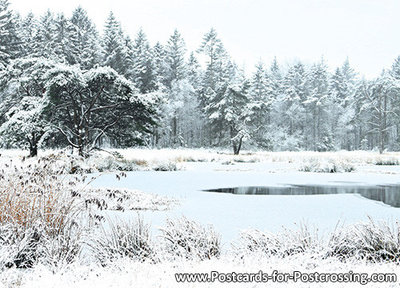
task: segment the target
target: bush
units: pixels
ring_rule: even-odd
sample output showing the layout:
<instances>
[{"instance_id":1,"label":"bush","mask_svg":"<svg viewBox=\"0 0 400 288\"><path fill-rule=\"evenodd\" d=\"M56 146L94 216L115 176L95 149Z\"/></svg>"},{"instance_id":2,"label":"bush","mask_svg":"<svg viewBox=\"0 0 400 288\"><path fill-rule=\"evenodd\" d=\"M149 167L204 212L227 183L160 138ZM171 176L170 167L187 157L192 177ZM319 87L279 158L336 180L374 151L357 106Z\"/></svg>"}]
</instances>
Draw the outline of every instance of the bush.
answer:
<instances>
[{"instance_id":1,"label":"bush","mask_svg":"<svg viewBox=\"0 0 400 288\"><path fill-rule=\"evenodd\" d=\"M173 220L167 218L167 226L161 230L162 232L162 238L164 239L166 252L175 257L182 257L189 260L196 259L201 260L210 259L214 257L219 257L221 252L220 241L220 236L214 230L212 226L205 227L193 221L188 220L184 216L179 219Z\"/></svg>"},{"instance_id":2,"label":"bush","mask_svg":"<svg viewBox=\"0 0 400 288\"><path fill-rule=\"evenodd\" d=\"M0 244L4 247L8 247L10 259L8 266L12 265L23 268L30 267L42 257L47 244L63 235L68 235L72 225L77 225L79 209L75 198L70 196L72 192L78 189L79 180L70 178L68 182L59 175L53 175L57 169L56 160L49 160L45 162L42 160L33 165L22 167L7 165L3 173L8 178L0 177L0 216L1 238ZM58 255L78 253L68 250L68 247L59 247Z\"/></svg>"},{"instance_id":3,"label":"bush","mask_svg":"<svg viewBox=\"0 0 400 288\"><path fill-rule=\"evenodd\" d=\"M312 158L310 159L300 166L299 171L307 172L328 173L332 173L351 172L356 170L355 166L352 164L346 161L341 161L334 159L324 159Z\"/></svg>"},{"instance_id":4,"label":"bush","mask_svg":"<svg viewBox=\"0 0 400 288\"><path fill-rule=\"evenodd\" d=\"M328 245L329 249L327 256L333 256L338 258L343 261L351 257L365 260L375 262L389 261L399 263L400 261L400 226L397 222L394 227L390 227L387 223L381 222L377 224L370 218L368 223L360 223L345 229L340 229L333 234Z\"/></svg>"},{"instance_id":5,"label":"bush","mask_svg":"<svg viewBox=\"0 0 400 288\"><path fill-rule=\"evenodd\" d=\"M309 251L315 251L319 249L320 243L317 233L311 233L307 226L301 225L299 231L285 230L281 233L274 234L262 232L258 230L249 230L241 232L239 242L233 245L234 249L236 255L242 257L248 254L255 254L269 257L272 256L285 257Z\"/></svg>"},{"instance_id":6,"label":"bush","mask_svg":"<svg viewBox=\"0 0 400 288\"><path fill-rule=\"evenodd\" d=\"M109 227L101 226L101 230L97 236L91 241L88 244L96 260L103 265L110 263L125 257L143 262L147 260L155 261L153 245L150 238L149 225L145 224L142 219L138 218L136 222L132 223L127 222L115 223L113 221L109 221Z\"/></svg>"},{"instance_id":7,"label":"bush","mask_svg":"<svg viewBox=\"0 0 400 288\"><path fill-rule=\"evenodd\" d=\"M394 157L390 157L386 158L381 157L376 159L374 164L377 165L400 165L400 163L399 159Z\"/></svg>"},{"instance_id":8,"label":"bush","mask_svg":"<svg viewBox=\"0 0 400 288\"><path fill-rule=\"evenodd\" d=\"M158 163L157 163L151 167L155 171L175 171L179 170L177 164L175 162L171 161L166 161Z\"/></svg>"}]
</instances>

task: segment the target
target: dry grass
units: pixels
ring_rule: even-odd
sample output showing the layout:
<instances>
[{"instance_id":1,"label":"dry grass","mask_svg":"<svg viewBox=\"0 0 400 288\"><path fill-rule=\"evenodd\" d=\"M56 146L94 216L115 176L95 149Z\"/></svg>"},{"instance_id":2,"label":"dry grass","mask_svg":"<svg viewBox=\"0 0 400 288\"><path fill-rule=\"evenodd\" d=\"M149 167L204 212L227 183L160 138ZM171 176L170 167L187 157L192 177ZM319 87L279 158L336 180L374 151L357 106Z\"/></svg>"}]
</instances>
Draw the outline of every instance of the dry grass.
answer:
<instances>
[{"instance_id":1,"label":"dry grass","mask_svg":"<svg viewBox=\"0 0 400 288\"><path fill-rule=\"evenodd\" d=\"M182 257L186 259L193 259L204 260L219 257L221 253L220 235L214 230L212 226L203 226L196 222L189 220L183 216L182 217L174 220L168 219L166 227L161 229L162 235L165 245L164 247L166 255L170 255L173 258L178 257Z\"/></svg>"},{"instance_id":2,"label":"dry grass","mask_svg":"<svg viewBox=\"0 0 400 288\"><path fill-rule=\"evenodd\" d=\"M45 161L39 161L34 164L16 166L11 164L5 164L1 171L0 186L0 227L6 227L8 231L13 231L12 235L5 236L0 244L8 246L13 259L5 265L15 265L19 267L31 267L43 254L49 254L57 259L63 258L67 260L73 259L72 255L77 255L79 249L73 244L71 238L76 243L76 233L71 236L71 227L76 226L80 211L77 199L71 196L83 184L83 179L62 176L63 169L57 166L56 160L49 160ZM66 245L67 241L70 246Z\"/></svg>"},{"instance_id":3,"label":"dry grass","mask_svg":"<svg viewBox=\"0 0 400 288\"><path fill-rule=\"evenodd\" d=\"M71 188L77 184L69 182L67 187L66 182L58 175L54 175L51 163L39 163L27 168L9 167L15 172L11 173L3 170L3 175L8 175L0 180L0 225L11 224L21 226L25 228L31 228L39 223L45 227L46 232L50 234L57 234L64 229L72 215L77 212L74 206L75 199L69 195Z\"/></svg>"}]
</instances>

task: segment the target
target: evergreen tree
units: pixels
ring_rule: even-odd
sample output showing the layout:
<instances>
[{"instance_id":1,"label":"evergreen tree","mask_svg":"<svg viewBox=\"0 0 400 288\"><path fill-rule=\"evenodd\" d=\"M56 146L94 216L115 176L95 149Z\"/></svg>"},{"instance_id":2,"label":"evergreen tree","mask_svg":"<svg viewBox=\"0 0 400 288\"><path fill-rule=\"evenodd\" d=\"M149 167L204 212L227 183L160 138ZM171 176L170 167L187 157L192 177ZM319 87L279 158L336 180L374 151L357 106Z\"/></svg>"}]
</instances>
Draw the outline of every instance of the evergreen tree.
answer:
<instances>
[{"instance_id":1,"label":"evergreen tree","mask_svg":"<svg viewBox=\"0 0 400 288\"><path fill-rule=\"evenodd\" d=\"M267 134L270 127L271 118L270 117L272 105L274 101L274 92L270 78L267 73L263 63L260 61L256 66L256 70L253 75L251 79L250 94L251 100L253 104L254 116L253 123L253 136L256 143L262 147L267 148L271 148Z\"/></svg>"},{"instance_id":2,"label":"evergreen tree","mask_svg":"<svg viewBox=\"0 0 400 288\"><path fill-rule=\"evenodd\" d=\"M129 62L128 64L129 53L121 27L119 23L111 11L105 25L103 40L104 59L103 61L104 65L111 67L119 73L123 75L128 75Z\"/></svg>"},{"instance_id":3,"label":"evergreen tree","mask_svg":"<svg viewBox=\"0 0 400 288\"><path fill-rule=\"evenodd\" d=\"M178 81L184 79L186 73L185 68L185 51L186 53L185 43L180 33L175 29L173 35L170 37L165 49L166 55L165 54L166 69L165 74L166 72L165 83L167 87L171 87L173 81Z\"/></svg>"},{"instance_id":4,"label":"evergreen tree","mask_svg":"<svg viewBox=\"0 0 400 288\"><path fill-rule=\"evenodd\" d=\"M314 64L311 68L308 77L308 85L309 92L305 101L307 113L307 121L310 125L306 129L306 136L310 135L306 141L308 149L311 149L315 151L324 151L331 150L333 147L332 132L329 124L330 122L328 109L330 100L328 90L329 85L327 67L323 59L318 63Z\"/></svg>"},{"instance_id":5,"label":"evergreen tree","mask_svg":"<svg viewBox=\"0 0 400 288\"><path fill-rule=\"evenodd\" d=\"M130 74L133 81L141 93L148 93L156 90L156 78L154 64L152 59L152 55L149 43L145 34L143 30L140 29L134 41L132 49L132 65Z\"/></svg>"},{"instance_id":6,"label":"evergreen tree","mask_svg":"<svg viewBox=\"0 0 400 288\"><path fill-rule=\"evenodd\" d=\"M35 18L33 13L29 13L25 18L21 20L21 23L19 29L19 33L21 41L21 57L26 57L32 55L33 56L35 44L34 46L35 36L38 24Z\"/></svg>"},{"instance_id":7,"label":"evergreen tree","mask_svg":"<svg viewBox=\"0 0 400 288\"><path fill-rule=\"evenodd\" d=\"M31 56L48 58L57 59L55 51L56 25L53 13L48 10L41 18L38 24L36 33L33 41L34 45L33 49L33 53Z\"/></svg>"},{"instance_id":8,"label":"evergreen tree","mask_svg":"<svg viewBox=\"0 0 400 288\"><path fill-rule=\"evenodd\" d=\"M38 145L53 131L47 120L46 114L47 100L44 94L46 90L45 75L46 71L53 68L55 64L50 61L42 59L29 58L15 60L8 67L6 72L3 76L0 90L3 100L0 105L0 113L2 116L0 123L0 135L3 143L10 147L24 148L28 147L30 151L30 156L36 156L38 151Z\"/></svg>"},{"instance_id":9,"label":"evergreen tree","mask_svg":"<svg viewBox=\"0 0 400 288\"><path fill-rule=\"evenodd\" d=\"M307 84L307 77L304 65L299 62L289 67L288 71L282 80L282 84L278 84L281 88L281 94L278 95L274 106L275 108L274 119L279 119L280 124L275 122L275 127L278 127L277 131L279 131L278 137L275 138L275 146L278 146L280 150L295 150L304 149L304 135L306 123L306 108L304 103L306 100L308 95Z\"/></svg>"},{"instance_id":10,"label":"evergreen tree","mask_svg":"<svg viewBox=\"0 0 400 288\"><path fill-rule=\"evenodd\" d=\"M0 0L0 69L5 66L9 63L11 59L15 59L19 55L21 51L20 40L18 37L17 25L16 24L16 19L12 12L9 8L9 4L8 0Z\"/></svg>"},{"instance_id":11,"label":"evergreen tree","mask_svg":"<svg viewBox=\"0 0 400 288\"><path fill-rule=\"evenodd\" d=\"M89 69L93 68L96 64L100 64L102 55L101 54L100 44L98 40L98 34L93 23L89 18L86 11L82 7L78 7L78 8L74 10L72 16L70 20L69 43L70 47L70 53L67 59L69 64L79 64L84 69Z\"/></svg>"}]
</instances>

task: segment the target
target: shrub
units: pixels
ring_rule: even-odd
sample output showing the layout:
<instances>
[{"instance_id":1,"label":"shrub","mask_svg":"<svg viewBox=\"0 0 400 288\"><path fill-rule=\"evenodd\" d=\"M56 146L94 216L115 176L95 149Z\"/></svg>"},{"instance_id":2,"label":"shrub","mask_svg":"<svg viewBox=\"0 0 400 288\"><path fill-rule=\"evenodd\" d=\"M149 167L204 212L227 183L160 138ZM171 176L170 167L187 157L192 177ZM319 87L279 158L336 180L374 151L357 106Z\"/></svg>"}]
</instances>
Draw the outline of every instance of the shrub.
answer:
<instances>
[{"instance_id":1,"label":"shrub","mask_svg":"<svg viewBox=\"0 0 400 288\"><path fill-rule=\"evenodd\" d=\"M212 226L205 227L193 221L188 220L184 217L175 220L167 219L167 224L165 228L161 229L162 233L162 238L164 239L166 252L170 254L173 257L182 257L189 260L196 259L201 260L210 259L214 257L219 257L221 252L220 241L220 236L214 230Z\"/></svg>"},{"instance_id":2,"label":"shrub","mask_svg":"<svg viewBox=\"0 0 400 288\"><path fill-rule=\"evenodd\" d=\"M365 260L375 262L389 261L392 262L400 262L400 227L399 223L395 223L395 227L391 227L385 222L376 223L370 218L368 223L360 223L345 229L340 229L332 234L330 241L328 245L329 249L327 256L333 256L338 258L343 261L351 257Z\"/></svg>"},{"instance_id":3,"label":"shrub","mask_svg":"<svg viewBox=\"0 0 400 288\"><path fill-rule=\"evenodd\" d=\"M390 157L386 158L381 157L376 159L374 164L377 165L400 165L400 163L399 159L394 157Z\"/></svg>"},{"instance_id":4,"label":"shrub","mask_svg":"<svg viewBox=\"0 0 400 288\"><path fill-rule=\"evenodd\" d=\"M234 249L236 255L242 257L248 254L256 254L269 257L272 256L284 257L306 252L307 251L315 251L319 249L320 245L319 237L317 233L312 233L307 226L301 225L299 230L295 231L286 229L280 233L274 234L262 232L258 230L248 230L241 232L239 242L233 245Z\"/></svg>"},{"instance_id":5,"label":"shrub","mask_svg":"<svg viewBox=\"0 0 400 288\"><path fill-rule=\"evenodd\" d=\"M2 174L8 177L0 177L0 223L2 234L0 244L4 247L9 247L10 255L14 255L9 264L18 267L31 267L43 253L43 248L48 242L58 238L62 235L68 235L71 225L75 225L79 211L75 198L70 196L72 191L77 189L79 182L78 178L72 178L67 181L62 176L53 174L57 169L56 160L42 160L33 165L19 167L7 165ZM73 252L64 247L58 247L64 251L57 251L60 254ZM13 236L9 235L10 230ZM63 173L60 169L58 173Z\"/></svg>"},{"instance_id":6,"label":"shrub","mask_svg":"<svg viewBox=\"0 0 400 288\"><path fill-rule=\"evenodd\" d=\"M308 172L327 173L350 172L355 171L355 168L356 169L354 165L346 161L341 161L334 159L325 159L311 158L300 166L299 171Z\"/></svg>"},{"instance_id":7,"label":"shrub","mask_svg":"<svg viewBox=\"0 0 400 288\"><path fill-rule=\"evenodd\" d=\"M155 261L154 255L155 257L153 246L150 238L149 225L145 224L142 219L138 218L135 223L125 222L117 223L109 221L109 227L102 226L98 234L88 244L96 260L103 265L107 265L109 263L125 257L140 261L150 260Z\"/></svg>"}]
</instances>

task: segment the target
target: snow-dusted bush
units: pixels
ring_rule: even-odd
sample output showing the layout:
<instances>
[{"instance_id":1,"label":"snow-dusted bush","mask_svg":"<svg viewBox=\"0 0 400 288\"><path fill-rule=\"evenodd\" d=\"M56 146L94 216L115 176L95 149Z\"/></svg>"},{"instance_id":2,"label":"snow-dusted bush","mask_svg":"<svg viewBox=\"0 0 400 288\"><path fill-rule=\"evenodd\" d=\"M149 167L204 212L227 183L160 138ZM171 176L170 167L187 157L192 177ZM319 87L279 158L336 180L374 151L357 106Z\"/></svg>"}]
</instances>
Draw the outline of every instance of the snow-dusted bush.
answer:
<instances>
[{"instance_id":1,"label":"snow-dusted bush","mask_svg":"<svg viewBox=\"0 0 400 288\"><path fill-rule=\"evenodd\" d=\"M240 232L240 239L235 243L233 243L233 252L238 256L242 257L249 254L254 255L272 257L270 256L285 257L296 254L308 252L315 252L319 250L322 242L318 239L318 234L311 232L309 228L305 225L301 225L299 230L295 231L285 229L283 232L275 234L264 232L257 230L248 230Z\"/></svg>"},{"instance_id":2,"label":"snow-dusted bush","mask_svg":"<svg viewBox=\"0 0 400 288\"><path fill-rule=\"evenodd\" d=\"M155 194L145 193L141 191L121 189L103 188L89 188L76 196L79 197L84 201L85 207L90 206L91 210L116 210L120 211L131 210L166 210L176 203L176 200Z\"/></svg>"},{"instance_id":3,"label":"snow-dusted bush","mask_svg":"<svg viewBox=\"0 0 400 288\"><path fill-rule=\"evenodd\" d=\"M164 251L173 257L171 258L182 257L186 259L195 259L202 260L214 258L219 256L221 252L220 235L216 233L212 226L203 226L182 216L181 218L173 220L167 218L167 223L166 227L161 229L162 233L162 237L165 243Z\"/></svg>"},{"instance_id":4,"label":"snow-dusted bush","mask_svg":"<svg viewBox=\"0 0 400 288\"><path fill-rule=\"evenodd\" d=\"M374 162L375 165L400 165L400 161L399 158L393 157L384 157L380 156L382 157L377 157L375 161Z\"/></svg>"},{"instance_id":5,"label":"snow-dusted bush","mask_svg":"<svg viewBox=\"0 0 400 288\"><path fill-rule=\"evenodd\" d=\"M144 223L142 219L138 218L135 222L123 222L117 223L113 221L109 221L109 226L101 226L101 231L96 235L93 238L88 244L93 255L97 261L103 265L106 265L125 257L143 262L147 260L154 261L155 257L153 245L151 241L149 229L150 226Z\"/></svg>"},{"instance_id":6,"label":"snow-dusted bush","mask_svg":"<svg viewBox=\"0 0 400 288\"><path fill-rule=\"evenodd\" d=\"M159 162L152 165L152 170L157 171L175 171L179 170L176 162L170 161L162 161L164 162Z\"/></svg>"},{"instance_id":7,"label":"snow-dusted bush","mask_svg":"<svg viewBox=\"0 0 400 288\"><path fill-rule=\"evenodd\" d=\"M366 223L361 223L345 228L340 229L332 234L330 241L328 244L328 251L327 255L337 257L341 260L345 260L352 258L361 259L374 262L388 261L393 262L400 263L400 224L396 222L393 228L388 223L382 222L376 223L371 219Z\"/></svg>"},{"instance_id":8,"label":"snow-dusted bush","mask_svg":"<svg viewBox=\"0 0 400 288\"><path fill-rule=\"evenodd\" d=\"M79 188L83 181L76 178L65 179L60 175L63 171L57 169L57 163L55 159L46 161L41 160L36 163L20 167L6 164L2 172L5 177L0 177L0 223L2 234L0 244L8 249L10 258L8 265L14 265L18 267L29 267L47 255L51 255L59 259L71 259L77 255L79 249L65 244L66 237L72 237L71 230L72 226L78 225L80 209L76 197L71 197L71 193L78 193Z\"/></svg>"},{"instance_id":9,"label":"snow-dusted bush","mask_svg":"<svg viewBox=\"0 0 400 288\"><path fill-rule=\"evenodd\" d=\"M347 161L343 160L336 159L330 158L325 159L321 158L311 158L302 164L301 164L299 168L299 171L309 172L328 173L333 173L350 172L355 171L356 167L351 163Z\"/></svg>"}]
</instances>

